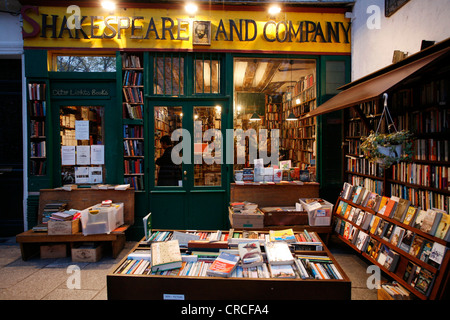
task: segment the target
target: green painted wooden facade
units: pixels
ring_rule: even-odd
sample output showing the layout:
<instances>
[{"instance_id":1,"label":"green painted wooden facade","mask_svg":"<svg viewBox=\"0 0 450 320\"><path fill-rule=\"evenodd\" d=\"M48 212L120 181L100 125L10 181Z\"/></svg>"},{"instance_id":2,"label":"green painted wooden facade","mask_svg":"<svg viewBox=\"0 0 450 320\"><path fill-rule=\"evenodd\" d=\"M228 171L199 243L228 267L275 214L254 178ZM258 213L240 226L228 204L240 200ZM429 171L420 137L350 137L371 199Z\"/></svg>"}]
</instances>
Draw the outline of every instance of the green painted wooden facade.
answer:
<instances>
[{"instance_id":1,"label":"green painted wooden facade","mask_svg":"<svg viewBox=\"0 0 450 320\"><path fill-rule=\"evenodd\" d=\"M345 67L346 81L350 78L350 57L346 55L258 55L226 53L219 54L221 70L221 82L220 94L193 95L193 80L194 70L193 53L183 53L184 59L185 93L184 97L165 97L152 95L153 54L149 51L143 52L144 70L145 115L143 120L145 143L145 191L136 191L135 224L128 232L127 236L131 239L140 239L143 235L142 218L152 211L153 223L154 228L189 229L225 229L229 227L227 212L230 194L230 184L233 178L233 167L230 163L222 165L222 183L220 187L193 187L193 165L184 165L183 170L187 179L183 181L183 187L154 187L153 136L154 129L153 108L157 106L182 106L184 115L183 120L183 127L191 132L194 124L186 119L193 119L193 106L222 106L222 129L225 145L226 141L225 129L233 129L233 58L240 57L311 58L316 60L317 74L317 97L319 105L331 97L326 88L327 73L325 68L327 61L342 61ZM122 90L121 51L116 52L117 72L107 73L85 73L49 72L47 68L48 54L47 50L25 50L25 71L27 83L38 81L47 83L47 111L46 120L47 150L47 173L43 176L28 176L28 189L29 193L27 219L30 228L36 224L38 191L43 188L53 188L61 186L61 173L59 131L59 110L61 106L73 105L77 106L90 105L103 106L105 110L105 184L123 184L123 125L137 120L122 120ZM333 200L339 193L342 181L341 136L342 138L341 113L337 112L318 118L318 127L317 176L321 186L321 197ZM58 89L76 89L79 88L95 88L107 90L108 95L100 97L62 96L51 94Z\"/></svg>"}]
</instances>

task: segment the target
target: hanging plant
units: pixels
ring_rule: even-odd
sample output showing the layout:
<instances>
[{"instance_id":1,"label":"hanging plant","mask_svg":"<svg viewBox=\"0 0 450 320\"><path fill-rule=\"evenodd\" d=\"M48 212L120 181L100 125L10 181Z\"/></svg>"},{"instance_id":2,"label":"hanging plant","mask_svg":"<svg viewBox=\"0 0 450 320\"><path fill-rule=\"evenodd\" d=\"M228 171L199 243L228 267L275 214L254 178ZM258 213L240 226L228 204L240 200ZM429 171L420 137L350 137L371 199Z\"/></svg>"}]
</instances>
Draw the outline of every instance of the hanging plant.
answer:
<instances>
[{"instance_id":1,"label":"hanging plant","mask_svg":"<svg viewBox=\"0 0 450 320\"><path fill-rule=\"evenodd\" d=\"M366 159L370 161L375 161L385 168L391 167L389 166L400 161L408 161L412 160L413 134L406 130L402 130L387 134L374 132L372 131L369 136L360 138L362 139L361 149Z\"/></svg>"},{"instance_id":2,"label":"hanging plant","mask_svg":"<svg viewBox=\"0 0 450 320\"><path fill-rule=\"evenodd\" d=\"M385 92L384 97L384 107L377 130L376 132L371 131L370 135L366 137L362 137L361 151L363 152L366 159L379 163L384 168L389 168L391 165L400 161L408 161L412 160L413 140L413 134L407 130L397 131L394 124L387 107L387 95ZM378 132L383 119L384 116L389 121L388 126L389 131L393 127L395 131L388 133L380 133Z\"/></svg>"}]
</instances>

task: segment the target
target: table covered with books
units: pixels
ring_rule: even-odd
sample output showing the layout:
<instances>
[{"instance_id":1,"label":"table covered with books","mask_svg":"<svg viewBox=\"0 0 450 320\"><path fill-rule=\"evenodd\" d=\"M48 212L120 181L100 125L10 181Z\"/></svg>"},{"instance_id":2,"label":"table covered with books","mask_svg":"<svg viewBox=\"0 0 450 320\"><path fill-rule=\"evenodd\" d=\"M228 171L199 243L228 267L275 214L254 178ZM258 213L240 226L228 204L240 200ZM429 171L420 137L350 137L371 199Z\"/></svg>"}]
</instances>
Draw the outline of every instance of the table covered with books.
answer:
<instances>
[{"instance_id":1,"label":"table covered with books","mask_svg":"<svg viewBox=\"0 0 450 320\"><path fill-rule=\"evenodd\" d=\"M289 228L280 230L237 230L215 231L155 230L145 237L115 266L107 277L108 299L170 299L174 297L185 300L260 299L280 299L284 300L299 299L351 299L351 282L319 237L316 232L298 231Z\"/></svg>"}]
</instances>

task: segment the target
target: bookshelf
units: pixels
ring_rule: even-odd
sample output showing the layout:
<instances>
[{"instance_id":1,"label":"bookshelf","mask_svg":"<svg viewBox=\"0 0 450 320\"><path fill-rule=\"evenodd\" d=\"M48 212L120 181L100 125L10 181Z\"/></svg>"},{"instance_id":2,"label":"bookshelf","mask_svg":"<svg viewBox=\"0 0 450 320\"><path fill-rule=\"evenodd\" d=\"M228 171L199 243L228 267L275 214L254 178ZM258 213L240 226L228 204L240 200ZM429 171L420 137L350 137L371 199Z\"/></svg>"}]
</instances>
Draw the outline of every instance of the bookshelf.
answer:
<instances>
[{"instance_id":1,"label":"bookshelf","mask_svg":"<svg viewBox=\"0 0 450 320\"><path fill-rule=\"evenodd\" d=\"M145 175L144 148L144 101L143 97L144 93L144 81L143 58L142 54L134 54L124 53L122 56L122 104L123 130L124 160L124 183L130 184L133 189L137 191L143 191L145 188L144 179Z\"/></svg>"},{"instance_id":2,"label":"bookshelf","mask_svg":"<svg viewBox=\"0 0 450 320\"><path fill-rule=\"evenodd\" d=\"M450 201L449 175L450 165L448 153L448 137L450 136L449 113L450 72L443 62L437 62L422 70L420 74L411 79L400 83L388 91L388 107L397 131L408 130L414 135L412 160L395 163L390 167L385 169L365 159L360 149L362 137L369 135L371 130L375 131L380 124L380 132L388 132L385 122L380 123L383 105L382 97L378 97L350 107L344 110L344 124L343 163L344 181L356 187L361 186L381 196L392 197L408 200L412 206L420 210L438 209L449 215ZM437 299L449 293L446 286L449 255L447 251L440 268L433 267L414 256L391 244L391 242L369 233L369 237L381 243L399 255L398 268L391 270L385 268L365 252L359 250L343 236L342 231L337 224L339 238L376 264L390 276L404 285L415 295L421 299ZM422 292L409 282L403 279L405 272L413 264L430 273L434 278L434 284L429 292ZM382 216L384 220L432 243L438 243L447 248L449 243L392 219ZM364 231L352 221L336 215L341 222L360 231ZM360 209L380 217L380 213L356 206Z\"/></svg>"},{"instance_id":3,"label":"bookshelf","mask_svg":"<svg viewBox=\"0 0 450 320\"><path fill-rule=\"evenodd\" d=\"M288 153L287 158L292 160L293 165L303 170L310 166L315 166L316 152L316 133L317 123L315 117L307 119L295 121L285 121L292 112L296 118L298 118L317 107L316 98L316 91L315 74L312 73L301 79L291 88L291 92L283 93L282 110L282 116L281 114L282 123L281 146L286 149Z\"/></svg>"},{"instance_id":4,"label":"bookshelf","mask_svg":"<svg viewBox=\"0 0 450 320\"><path fill-rule=\"evenodd\" d=\"M46 99L47 95L45 82L30 82L28 85L28 109L30 121L29 124L29 134L30 148L29 152L30 164L30 175L35 176L42 176L46 175L47 153L46 121L47 111L47 103Z\"/></svg>"},{"instance_id":5,"label":"bookshelf","mask_svg":"<svg viewBox=\"0 0 450 320\"><path fill-rule=\"evenodd\" d=\"M433 234L424 231L420 226L415 223L416 213L412 220L402 219L398 220L391 215L387 215L378 209L374 210L364 204L364 200L360 203L355 203L354 196L344 198L342 194L337 201L333 211L334 222L333 227L338 237L365 258L377 266L384 272L420 299L424 300L431 299L439 299L448 293L447 283L449 276L448 270L450 255L448 251L449 243ZM430 252L439 247L444 249L444 255L440 264L437 264L430 259ZM394 235L396 228L406 236L398 241ZM416 273L423 272L417 281L411 273L411 267L415 267ZM428 288L420 286L420 280L429 281ZM405 240L407 234L412 238L409 242ZM405 241L406 247L402 246ZM389 230L392 231L388 237Z\"/></svg>"},{"instance_id":6,"label":"bookshelf","mask_svg":"<svg viewBox=\"0 0 450 320\"><path fill-rule=\"evenodd\" d=\"M291 250L297 260L302 255L308 255L331 260L343 279L303 279L299 277L293 278L251 278L248 273L237 274L228 278L194 275L176 275L177 270L161 274L142 274L122 273L121 268L127 261L128 255L123 258L111 271L107 276L107 283L108 299L114 300L119 299L151 299L161 300L171 294L175 294L186 300L205 299L211 300L230 299L238 300L247 299L279 299L283 300L302 299L337 299L341 300L350 299L351 295L351 282L325 245L319 239L320 245L309 248L299 247L303 250ZM226 231L220 231L221 235L220 241L214 240L215 245L225 248L237 248L236 240L246 231L236 231L231 229ZM143 251L148 253L151 242L142 240L128 254ZM208 236L217 234L218 230L196 230L197 233L205 234L204 239L196 242L208 244ZM171 239L171 234L174 230L153 230L153 233L167 234L159 240L166 241ZM180 251L189 254L190 250L194 250L189 242L186 249L180 246ZM256 231L260 237L267 235L269 231ZM214 250L209 249L209 253L218 253L218 248ZM180 230L175 230L184 233L188 231ZM264 246L260 245L263 251ZM196 250L201 251L200 247Z\"/></svg>"}]
</instances>

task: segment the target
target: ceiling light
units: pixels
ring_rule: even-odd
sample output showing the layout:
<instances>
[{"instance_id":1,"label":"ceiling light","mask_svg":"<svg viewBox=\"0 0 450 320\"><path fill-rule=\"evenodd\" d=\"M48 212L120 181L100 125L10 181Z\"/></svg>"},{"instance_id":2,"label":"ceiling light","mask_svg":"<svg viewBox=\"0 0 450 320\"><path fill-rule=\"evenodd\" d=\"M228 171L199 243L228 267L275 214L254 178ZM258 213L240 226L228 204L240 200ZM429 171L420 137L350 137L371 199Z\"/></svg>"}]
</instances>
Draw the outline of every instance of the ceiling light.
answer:
<instances>
[{"instance_id":1,"label":"ceiling light","mask_svg":"<svg viewBox=\"0 0 450 320\"><path fill-rule=\"evenodd\" d=\"M261 119L257 113L255 112L250 119L250 121L260 121Z\"/></svg>"},{"instance_id":2,"label":"ceiling light","mask_svg":"<svg viewBox=\"0 0 450 320\"><path fill-rule=\"evenodd\" d=\"M273 5L269 8L268 13L272 16L273 16L279 13L280 13L281 9L278 5Z\"/></svg>"},{"instance_id":3,"label":"ceiling light","mask_svg":"<svg viewBox=\"0 0 450 320\"><path fill-rule=\"evenodd\" d=\"M114 2L110 1L102 1L101 4L103 8L110 11L114 11L116 7L116 4Z\"/></svg>"},{"instance_id":4,"label":"ceiling light","mask_svg":"<svg viewBox=\"0 0 450 320\"><path fill-rule=\"evenodd\" d=\"M193 17L197 11L198 10L198 6L196 4L192 3L187 3L189 4L186 4L185 8L186 12L190 15L189 16Z\"/></svg>"},{"instance_id":5,"label":"ceiling light","mask_svg":"<svg viewBox=\"0 0 450 320\"><path fill-rule=\"evenodd\" d=\"M286 120L291 121L293 121L298 120L296 116L295 118L295 115L291 112Z\"/></svg>"}]
</instances>

